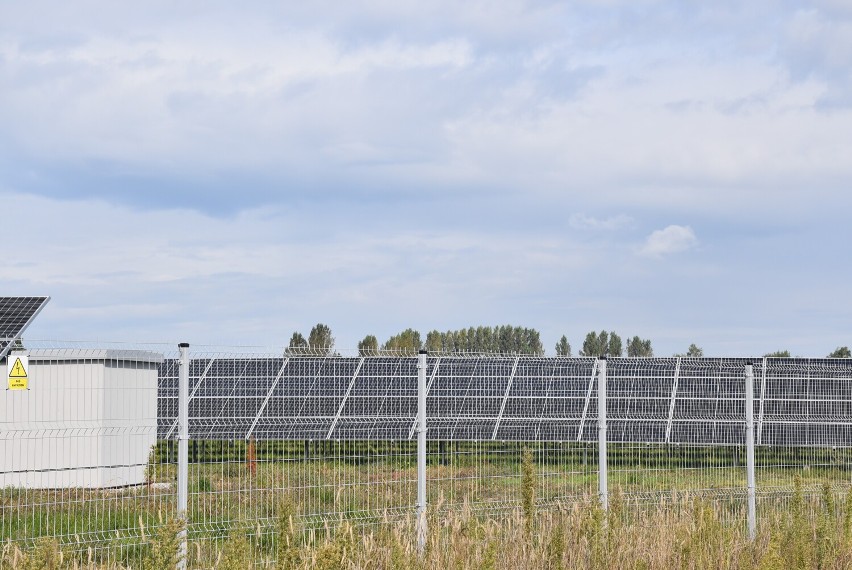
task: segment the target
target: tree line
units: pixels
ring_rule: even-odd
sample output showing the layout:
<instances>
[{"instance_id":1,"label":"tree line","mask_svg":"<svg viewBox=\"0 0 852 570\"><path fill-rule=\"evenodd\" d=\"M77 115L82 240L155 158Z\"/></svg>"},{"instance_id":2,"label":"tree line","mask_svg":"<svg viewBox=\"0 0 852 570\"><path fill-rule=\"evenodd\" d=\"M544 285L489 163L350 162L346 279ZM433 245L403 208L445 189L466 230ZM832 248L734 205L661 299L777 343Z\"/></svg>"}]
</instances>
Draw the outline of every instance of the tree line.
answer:
<instances>
[{"instance_id":1,"label":"tree line","mask_svg":"<svg viewBox=\"0 0 852 570\"><path fill-rule=\"evenodd\" d=\"M545 352L539 331L531 328L508 325L496 326L482 326L443 331L433 330L428 332L424 340L419 331L409 328L397 333L381 343L375 335L367 334L358 344L359 354L363 356L382 354L414 354L423 349L435 353L489 353L530 355L541 356ZM603 356L653 357L654 353L651 340L642 338L636 335L624 342L621 336L614 331L587 332L578 356L594 357ZM307 338L300 332L294 332L285 350L286 354L334 355L334 339L330 326L319 322L309 332ZM556 356L572 357L572 347L564 334L554 346ZM684 353L675 353L674 357L704 357L704 352L702 348L692 342ZM852 354L848 346L840 346L829 354L828 358L851 358ZM765 354L766 357L791 357L790 350L780 350Z\"/></svg>"}]
</instances>

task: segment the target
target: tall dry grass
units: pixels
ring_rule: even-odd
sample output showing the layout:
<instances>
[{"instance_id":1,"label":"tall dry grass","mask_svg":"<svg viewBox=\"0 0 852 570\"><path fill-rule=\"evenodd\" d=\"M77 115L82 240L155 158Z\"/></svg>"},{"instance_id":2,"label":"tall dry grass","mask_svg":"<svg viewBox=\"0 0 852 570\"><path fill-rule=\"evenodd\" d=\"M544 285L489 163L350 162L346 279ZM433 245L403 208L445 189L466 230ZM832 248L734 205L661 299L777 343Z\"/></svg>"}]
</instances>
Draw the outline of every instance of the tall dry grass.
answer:
<instances>
[{"instance_id":1,"label":"tall dry grass","mask_svg":"<svg viewBox=\"0 0 852 570\"><path fill-rule=\"evenodd\" d=\"M781 508L763 508L757 539L748 541L742 518L731 518L729 508L689 498L671 499L652 506L631 504L616 492L611 498L609 511L602 511L595 497L538 513L527 504L506 516L488 517L474 511L469 505L431 517L428 542L423 557L416 552L413 521L357 529L346 520L319 533L300 528L293 505L283 505L273 548L265 547L249 525L234 529L227 540L192 545L189 568L245 569L254 564L259 568L339 570L348 569L424 570L471 569L560 569L579 568L617 570L724 569L737 570L852 569L852 495L838 496L826 485L821 497L806 498L799 483L791 501ZM34 551L25 553L10 543L3 547L0 569L28 570L48 568L52 570L127 570L127 566L98 565L64 553L50 540L40 542ZM156 533L149 537L151 554L136 567L158 569L173 564L176 545L170 533Z\"/></svg>"}]
</instances>

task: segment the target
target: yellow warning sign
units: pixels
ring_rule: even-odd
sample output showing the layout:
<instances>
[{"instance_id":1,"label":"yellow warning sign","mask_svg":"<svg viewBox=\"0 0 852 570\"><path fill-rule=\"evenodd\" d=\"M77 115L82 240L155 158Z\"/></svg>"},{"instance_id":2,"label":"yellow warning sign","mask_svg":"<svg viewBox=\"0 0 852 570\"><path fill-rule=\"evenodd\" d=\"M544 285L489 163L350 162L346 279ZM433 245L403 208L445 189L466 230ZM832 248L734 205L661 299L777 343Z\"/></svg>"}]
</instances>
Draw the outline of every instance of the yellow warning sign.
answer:
<instances>
[{"instance_id":1,"label":"yellow warning sign","mask_svg":"<svg viewBox=\"0 0 852 570\"><path fill-rule=\"evenodd\" d=\"M28 357L13 355L8 358L8 389L13 390L26 390L28 387L28 375L27 371L28 363Z\"/></svg>"}]
</instances>

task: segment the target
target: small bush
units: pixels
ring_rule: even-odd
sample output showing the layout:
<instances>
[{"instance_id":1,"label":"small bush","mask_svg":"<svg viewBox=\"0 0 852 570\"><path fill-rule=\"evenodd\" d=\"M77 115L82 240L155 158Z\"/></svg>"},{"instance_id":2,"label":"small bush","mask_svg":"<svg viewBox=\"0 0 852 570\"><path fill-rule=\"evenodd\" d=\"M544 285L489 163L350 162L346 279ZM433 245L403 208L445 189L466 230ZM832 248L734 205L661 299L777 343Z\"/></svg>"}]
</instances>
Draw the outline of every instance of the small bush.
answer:
<instances>
[{"instance_id":1,"label":"small bush","mask_svg":"<svg viewBox=\"0 0 852 570\"><path fill-rule=\"evenodd\" d=\"M248 536L246 528L241 524L232 530L224 544L216 568L219 570L244 570L251 566L250 562L254 561L254 550Z\"/></svg>"},{"instance_id":2,"label":"small bush","mask_svg":"<svg viewBox=\"0 0 852 570\"><path fill-rule=\"evenodd\" d=\"M180 534L186 529L183 519L175 517L162 522L150 540L150 549L145 568L152 570L173 570L183 558L180 551L181 545Z\"/></svg>"},{"instance_id":3,"label":"small bush","mask_svg":"<svg viewBox=\"0 0 852 570\"><path fill-rule=\"evenodd\" d=\"M23 570L60 570L63 562L63 555L57 541L51 538L44 537L37 540L33 552L26 556L25 562L23 565Z\"/></svg>"}]
</instances>

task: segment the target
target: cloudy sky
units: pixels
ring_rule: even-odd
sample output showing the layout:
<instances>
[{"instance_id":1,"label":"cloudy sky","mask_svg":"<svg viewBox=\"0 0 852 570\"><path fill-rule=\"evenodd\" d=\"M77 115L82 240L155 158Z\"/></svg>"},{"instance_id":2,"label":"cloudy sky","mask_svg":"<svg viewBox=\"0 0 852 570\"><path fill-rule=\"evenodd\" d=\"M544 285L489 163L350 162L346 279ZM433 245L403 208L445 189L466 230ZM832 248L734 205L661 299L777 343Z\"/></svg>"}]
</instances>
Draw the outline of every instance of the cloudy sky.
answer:
<instances>
[{"instance_id":1,"label":"cloudy sky","mask_svg":"<svg viewBox=\"0 0 852 570\"><path fill-rule=\"evenodd\" d=\"M0 276L3 294L51 295L52 301L28 332L27 338L279 345L320 321L331 325L339 347L353 347L369 332L383 339L409 326L423 331L508 323L538 328L549 352L563 333L577 350L587 330L603 328L651 339L657 355L671 355L696 342L710 355L758 355L783 348L803 356L823 356L839 345L852 345L852 244L852 5L844 0L807 3L724 1L702 4L643 0L592 2L231 2L0 2L0 238L5 244Z\"/></svg>"}]
</instances>

